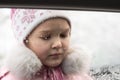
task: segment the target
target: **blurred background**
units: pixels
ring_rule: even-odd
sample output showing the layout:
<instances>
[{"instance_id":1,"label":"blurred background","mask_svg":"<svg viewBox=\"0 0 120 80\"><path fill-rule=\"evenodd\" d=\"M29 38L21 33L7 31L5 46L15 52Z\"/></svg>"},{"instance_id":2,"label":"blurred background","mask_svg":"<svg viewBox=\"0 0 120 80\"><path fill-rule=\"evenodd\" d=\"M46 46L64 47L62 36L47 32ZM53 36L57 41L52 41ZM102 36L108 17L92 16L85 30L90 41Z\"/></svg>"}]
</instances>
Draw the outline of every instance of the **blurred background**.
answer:
<instances>
[{"instance_id":1,"label":"blurred background","mask_svg":"<svg viewBox=\"0 0 120 80\"><path fill-rule=\"evenodd\" d=\"M81 47L85 49L92 57L92 62L91 67L100 67L104 65L111 65L120 64L120 60L119 62L120 56L120 19L120 13L110 12L104 12L86 11L68 11L68 15L69 15L72 21L72 30L71 45L77 47L81 48ZM2 65L2 63L6 55L9 54L9 50L11 49L14 44L16 44L16 39L15 41L14 36L11 29L10 13L10 9L2 8L0 10L0 65Z\"/></svg>"}]
</instances>

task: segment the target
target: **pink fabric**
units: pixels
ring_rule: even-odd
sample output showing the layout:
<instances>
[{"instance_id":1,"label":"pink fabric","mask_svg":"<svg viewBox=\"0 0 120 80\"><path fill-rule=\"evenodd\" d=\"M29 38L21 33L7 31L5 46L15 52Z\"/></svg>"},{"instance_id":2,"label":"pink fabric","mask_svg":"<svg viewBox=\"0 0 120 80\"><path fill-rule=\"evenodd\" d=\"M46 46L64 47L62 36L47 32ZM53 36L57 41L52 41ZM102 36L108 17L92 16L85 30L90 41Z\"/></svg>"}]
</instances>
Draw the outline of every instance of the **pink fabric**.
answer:
<instances>
[{"instance_id":1,"label":"pink fabric","mask_svg":"<svg viewBox=\"0 0 120 80\"><path fill-rule=\"evenodd\" d=\"M38 75L37 76L41 75L39 76L43 79L41 80L65 80L64 75L61 68L59 67L53 68L43 67L37 74L40 74Z\"/></svg>"},{"instance_id":2,"label":"pink fabric","mask_svg":"<svg viewBox=\"0 0 120 80\"><path fill-rule=\"evenodd\" d=\"M20 80L18 79L14 76L15 75L9 74L5 76L0 80Z\"/></svg>"},{"instance_id":3,"label":"pink fabric","mask_svg":"<svg viewBox=\"0 0 120 80\"><path fill-rule=\"evenodd\" d=\"M0 75L1 79L0 80L20 80L18 79L7 70L7 68L3 68L1 69L0 70ZM3 77L2 78L2 76L3 76Z\"/></svg>"},{"instance_id":4,"label":"pink fabric","mask_svg":"<svg viewBox=\"0 0 120 80\"><path fill-rule=\"evenodd\" d=\"M66 76L65 77L61 71L61 68L57 68L53 69L42 68L39 75L37 74L40 72L37 73L35 78L31 80L36 80L37 77L42 77L42 80L93 80L91 77L86 74L71 74ZM1 79L0 80L22 80L20 79L19 79L15 76L10 73L8 74ZM0 76L4 75L7 70L6 69L2 69L1 71L0 69L0 74L1 72ZM44 73L45 74L42 73L43 71ZM48 76L50 77L47 77Z\"/></svg>"},{"instance_id":5,"label":"pink fabric","mask_svg":"<svg viewBox=\"0 0 120 80\"><path fill-rule=\"evenodd\" d=\"M0 76L0 80L9 74L9 70L8 72L4 73L5 74Z\"/></svg>"},{"instance_id":6,"label":"pink fabric","mask_svg":"<svg viewBox=\"0 0 120 80\"><path fill-rule=\"evenodd\" d=\"M14 14L16 9L11 9L11 18L12 18Z\"/></svg>"},{"instance_id":7,"label":"pink fabric","mask_svg":"<svg viewBox=\"0 0 120 80\"><path fill-rule=\"evenodd\" d=\"M56 68L48 68L48 67L44 67L39 72L36 73L35 77L32 79L35 80L36 78L40 77L40 79L42 79L42 80L65 80L65 78L62 72L62 69L60 67L56 67ZM15 77L14 75L11 74L11 73L8 73L7 75L5 75L9 71L5 69L3 69L1 74L0 77L2 77L0 80L20 80ZM5 76L3 76L4 74ZM3 77L2 76L3 76Z\"/></svg>"}]
</instances>

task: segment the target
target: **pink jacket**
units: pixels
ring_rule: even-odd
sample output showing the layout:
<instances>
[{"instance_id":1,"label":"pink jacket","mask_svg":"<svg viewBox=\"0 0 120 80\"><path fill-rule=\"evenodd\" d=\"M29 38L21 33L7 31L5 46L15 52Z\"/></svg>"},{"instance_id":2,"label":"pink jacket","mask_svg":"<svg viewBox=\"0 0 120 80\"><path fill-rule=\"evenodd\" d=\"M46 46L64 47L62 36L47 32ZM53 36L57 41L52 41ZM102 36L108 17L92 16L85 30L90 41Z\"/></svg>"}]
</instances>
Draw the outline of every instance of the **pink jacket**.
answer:
<instances>
[{"instance_id":1,"label":"pink jacket","mask_svg":"<svg viewBox=\"0 0 120 80\"><path fill-rule=\"evenodd\" d=\"M10 56L9 54L7 58L6 56L5 64L2 66L6 66L0 70L0 80L32 80L31 77L31 75L34 75L39 69L40 71L40 69L42 65L40 61L37 57L32 51L27 48L23 46L19 46L19 48L17 48L18 46L15 48L17 49L12 50L10 54ZM70 53L67 57L63 62L62 66L61 66L63 71L66 75L66 79L64 80L92 80L90 76L87 74L89 70L89 56L84 53L81 51L82 52L76 51L70 51ZM33 80L41 80L40 78L36 78ZM5 68L6 67L8 68Z\"/></svg>"},{"instance_id":2,"label":"pink jacket","mask_svg":"<svg viewBox=\"0 0 120 80\"><path fill-rule=\"evenodd\" d=\"M65 80L92 80L92 78L86 74L87 75L70 75L66 77L69 77ZM2 71L5 72L1 75L0 80L22 80L20 79L19 79L15 76L7 71L6 72ZM34 79L37 80L39 79Z\"/></svg>"}]
</instances>

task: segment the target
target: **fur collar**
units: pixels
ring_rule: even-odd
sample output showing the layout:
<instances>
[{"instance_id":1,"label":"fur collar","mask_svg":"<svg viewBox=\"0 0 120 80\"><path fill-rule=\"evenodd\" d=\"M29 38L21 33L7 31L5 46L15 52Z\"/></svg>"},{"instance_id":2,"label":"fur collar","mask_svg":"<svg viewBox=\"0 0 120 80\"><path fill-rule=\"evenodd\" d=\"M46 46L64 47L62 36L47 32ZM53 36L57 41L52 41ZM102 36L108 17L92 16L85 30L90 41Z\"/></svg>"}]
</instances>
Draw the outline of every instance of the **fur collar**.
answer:
<instances>
[{"instance_id":1,"label":"fur collar","mask_svg":"<svg viewBox=\"0 0 120 80\"><path fill-rule=\"evenodd\" d=\"M31 75L35 75L38 70L40 70L40 69L42 65L40 61L36 55L29 49L24 46L18 45L11 51L10 52L8 56L7 56L4 63L5 63L5 67L6 65L11 72L13 74L17 75L19 77L25 77L26 79L30 79L31 77ZM90 61L88 57L89 57L88 55L81 50L78 51L78 50L73 51L72 49L69 53L69 54L65 60L63 61L62 68L65 74L66 72L67 76L69 74L79 73L81 74L88 71L89 69L89 63Z\"/></svg>"}]
</instances>

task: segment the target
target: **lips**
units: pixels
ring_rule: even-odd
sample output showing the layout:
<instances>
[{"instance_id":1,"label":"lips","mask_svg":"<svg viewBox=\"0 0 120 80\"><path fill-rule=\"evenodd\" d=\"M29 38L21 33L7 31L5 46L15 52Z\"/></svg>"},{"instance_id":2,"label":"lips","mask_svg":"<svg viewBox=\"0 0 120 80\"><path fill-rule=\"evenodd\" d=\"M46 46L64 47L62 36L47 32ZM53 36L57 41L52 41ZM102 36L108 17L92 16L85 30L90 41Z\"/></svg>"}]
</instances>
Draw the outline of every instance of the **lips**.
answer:
<instances>
[{"instance_id":1,"label":"lips","mask_svg":"<svg viewBox=\"0 0 120 80\"><path fill-rule=\"evenodd\" d=\"M60 53L56 53L54 54L49 55L51 56L58 56L63 54Z\"/></svg>"},{"instance_id":2,"label":"lips","mask_svg":"<svg viewBox=\"0 0 120 80\"><path fill-rule=\"evenodd\" d=\"M62 53L53 53L55 54L51 54L50 57L58 57L62 55Z\"/></svg>"}]
</instances>

